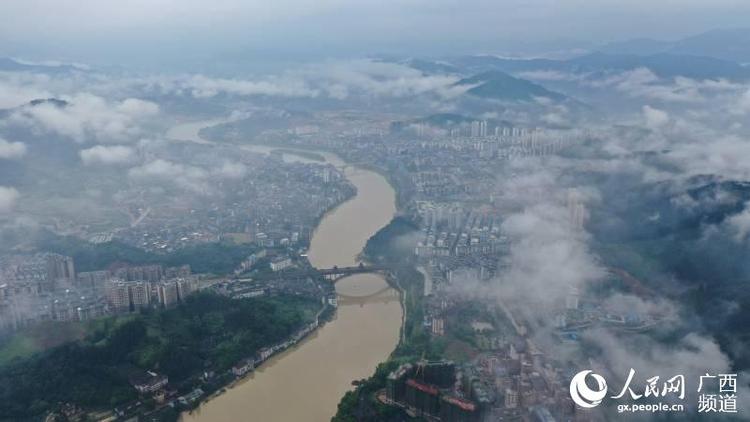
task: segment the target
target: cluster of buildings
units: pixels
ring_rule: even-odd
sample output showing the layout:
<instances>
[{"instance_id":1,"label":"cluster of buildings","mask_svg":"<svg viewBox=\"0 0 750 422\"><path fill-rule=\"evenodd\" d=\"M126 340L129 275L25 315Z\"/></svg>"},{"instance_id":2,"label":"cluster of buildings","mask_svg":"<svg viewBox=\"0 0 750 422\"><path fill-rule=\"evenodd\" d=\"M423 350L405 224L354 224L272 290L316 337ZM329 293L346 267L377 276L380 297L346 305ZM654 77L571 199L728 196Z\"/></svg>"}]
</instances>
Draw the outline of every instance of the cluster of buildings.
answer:
<instances>
[{"instance_id":1,"label":"cluster of buildings","mask_svg":"<svg viewBox=\"0 0 750 422\"><path fill-rule=\"evenodd\" d=\"M458 121L452 121L450 117L436 125L426 122L414 123L407 126L411 133L419 137L439 138L443 137L458 138L517 137L529 136L531 134L542 132L542 128L515 127L505 123L497 123L486 120ZM401 124L397 124L392 127L397 131L401 131L403 128Z\"/></svg>"},{"instance_id":2,"label":"cluster of buildings","mask_svg":"<svg viewBox=\"0 0 750 422\"><path fill-rule=\"evenodd\" d=\"M451 422L479 422L520 421L549 422L557 420L592 421L593 415L576 407L570 399L565 381L567 374L546 360L544 355L527 339L518 337L499 345L489 352L484 352L468 362L459 365L449 361L405 363L388 375L385 392L377 395L384 403L403 408L410 416L432 421Z\"/></svg>"},{"instance_id":3,"label":"cluster of buildings","mask_svg":"<svg viewBox=\"0 0 750 422\"><path fill-rule=\"evenodd\" d=\"M97 315L104 312L105 304L99 299L86 292L75 292L76 278L75 265L71 257L53 253L39 253L31 255L8 255L0 257L0 330L14 330L39 320L67 320L85 318L89 315Z\"/></svg>"},{"instance_id":4,"label":"cluster of buildings","mask_svg":"<svg viewBox=\"0 0 750 422\"><path fill-rule=\"evenodd\" d=\"M31 255L8 255L0 258L0 331L12 331L40 321L83 321L120 312L125 312L147 306L171 306L199 288L198 277L192 274L189 266L165 268L160 265L122 266L109 270L77 272L72 257L52 253L39 253Z\"/></svg>"},{"instance_id":5,"label":"cluster of buildings","mask_svg":"<svg viewBox=\"0 0 750 422\"><path fill-rule=\"evenodd\" d=\"M640 311L636 308L625 305L621 305L613 308L609 303L582 297L577 289L571 289L566 296L564 308L557 309L554 314L554 326L559 337L565 341L577 341L581 332L585 330L598 327L617 332L645 332L658 326L670 318L667 310L653 309L647 312Z\"/></svg>"},{"instance_id":6,"label":"cluster of buildings","mask_svg":"<svg viewBox=\"0 0 750 422\"><path fill-rule=\"evenodd\" d=\"M114 312L127 312L147 307L158 306L166 308L185 300L188 295L199 289L199 279L195 276L179 277L153 281L127 281L120 279L109 280L105 285L105 294L108 304Z\"/></svg>"},{"instance_id":7,"label":"cluster of buildings","mask_svg":"<svg viewBox=\"0 0 750 422\"><path fill-rule=\"evenodd\" d=\"M427 420L486 421L516 420L521 421L585 420L590 417L575 409L563 385L567 374L560 363L550 360L528 340L524 321L493 300L484 301L470 295L463 296L461 285L471 282L480 284L495 279L508 265L509 239L502 230L504 216L513 211L513 201L505 201L497 178L506 178L510 184L518 176L507 160L523 157L542 157L559 154L569 147L600 136L585 129L559 130L521 127L505 123L476 120L447 125L416 124L396 126L390 133L362 137L344 136L312 136L303 140L307 147L335 148L348 162L361 162L380 167L397 187L401 208L421 225L414 251L418 265L426 277L423 329L443 342L469 348L469 359L454 368L455 377L447 384L423 375L425 363L404 365L389 376L387 392L382 400L404 409L410 414ZM543 317L556 324L560 337L571 336L588 324L620 324L623 328L641 326L653 320L643 316L620 315L583 300L573 291L557 309L550 309ZM587 217L583 196L572 190L567 196L571 227L582 229ZM459 336L472 335L474 340L469 347ZM482 315L467 322L465 316ZM292 137L284 140L290 143L298 142Z\"/></svg>"},{"instance_id":8,"label":"cluster of buildings","mask_svg":"<svg viewBox=\"0 0 750 422\"><path fill-rule=\"evenodd\" d=\"M254 356L242 359L230 368L230 373L236 377L241 377L252 371L258 366L273 356L295 345L313 331L319 326L319 317L322 312L322 309L316 317L314 321L306 325L296 332L289 338L277 344L262 348L256 352Z\"/></svg>"},{"instance_id":9,"label":"cluster of buildings","mask_svg":"<svg viewBox=\"0 0 750 422\"><path fill-rule=\"evenodd\" d=\"M32 255L10 255L0 257L0 280L10 288L14 289L44 291L53 290L59 284L69 284L75 281L76 277L75 265L72 258L54 253L39 253Z\"/></svg>"},{"instance_id":10,"label":"cluster of buildings","mask_svg":"<svg viewBox=\"0 0 750 422\"><path fill-rule=\"evenodd\" d=\"M422 201L416 203L416 212L422 222L421 237L415 249L416 256L425 260L445 258L454 256L465 257L474 256L482 254L486 255L499 254L507 250L508 242L506 237L502 235L501 228L502 219L490 208L465 210L462 205L454 203L437 203L433 201Z\"/></svg>"},{"instance_id":11,"label":"cluster of buildings","mask_svg":"<svg viewBox=\"0 0 750 422\"><path fill-rule=\"evenodd\" d=\"M299 274L301 275L261 278L263 279L243 278L233 279L219 282L212 285L211 289L221 295L235 299L268 296L286 295L289 296L299 296L313 298L327 297L327 295L334 291L331 283L326 282L322 283L307 275Z\"/></svg>"},{"instance_id":12,"label":"cluster of buildings","mask_svg":"<svg viewBox=\"0 0 750 422\"><path fill-rule=\"evenodd\" d=\"M487 409L488 421L517 420L544 422L559 420L589 420L590 414L580 411L569 398L567 373L547 360L545 356L528 338L515 337L488 352L483 353L463 367L464 376L476 391L480 391Z\"/></svg>"},{"instance_id":13,"label":"cluster of buildings","mask_svg":"<svg viewBox=\"0 0 750 422\"><path fill-rule=\"evenodd\" d=\"M385 395L379 394L380 399L387 404L401 407L411 416L431 420L447 422L471 422L490 421L486 418L489 404L483 392L471 386L471 379L466 379L453 362L449 361L439 361L435 362L419 361L414 364L408 363L402 365L387 376Z\"/></svg>"},{"instance_id":14,"label":"cluster of buildings","mask_svg":"<svg viewBox=\"0 0 750 422\"><path fill-rule=\"evenodd\" d=\"M122 200L131 215L132 224L115 230L114 239L149 251L167 252L202 243L222 241L257 245L261 247L304 245L320 217L328 210L354 195L355 189L337 168L329 164L310 162L287 162L274 153L269 156L249 152L231 158L242 161L243 171L232 178L223 180L214 193L211 201L198 201L192 191L179 198L180 192L175 192L179 200L165 201L153 200L139 190Z\"/></svg>"},{"instance_id":15,"label":"cluster of buildings","mask_svg":"<svg viewBox=\"0 0 750 422\"><path fill-rule=\"evenodd\" d=\"M590 136L589 132L574 130L547 130L537 127L533 128L504 126L500 125L488 128L488 120L479 120L449 128L435 127L424 123L413 125L413 132L419 140L426 138L430 140L420 142L420 146L424 149L445 149L455 151L472 151L477 157L497 159L505 159L526 156L542 156L558 153L563 147L584 136Z\"/></svg>"}]
</instances>

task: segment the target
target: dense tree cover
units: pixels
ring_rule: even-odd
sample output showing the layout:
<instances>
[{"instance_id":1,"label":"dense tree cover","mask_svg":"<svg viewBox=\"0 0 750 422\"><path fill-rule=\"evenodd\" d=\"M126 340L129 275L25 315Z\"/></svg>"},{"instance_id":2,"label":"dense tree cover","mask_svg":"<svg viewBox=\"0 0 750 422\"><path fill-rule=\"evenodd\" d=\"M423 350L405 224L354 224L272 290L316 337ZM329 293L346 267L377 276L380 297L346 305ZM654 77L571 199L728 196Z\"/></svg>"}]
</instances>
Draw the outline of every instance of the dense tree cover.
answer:
<instances>
[{"instance_id":1,"label":"dense tree cover","mask_svg":"<svg viewBox=\"0 0 750 422\"><path fill-rule=\"evenodd\" d=\"M376 233L367 241L364 252L368 260L378 263L383 263L392 267L393 274L399 286L406 294L403 302L406 314L403 330L403 340L397 347L394 356L403 356L412 355L419 356L423 353L429 353L429 337L422 327L423 309L424 276L414 268L413 251L416 241L417 225L410 220L403 217L394 217L391 222Z\"/></svg>"},{"instance_id":2,"label":"dense tree cover","mask_svg":"<svg viewBox=\"0 0 750 422\"><path fill-rule=\"evenodd\" d=\"M418 229L417 225L413 222L405 217L397 216L391 220L391 222L376 233L367 241L364 252L370 261L381 263L382 262L393 263L402 265L406 264L413 255L413 251L416 244L416 233Z\"/></svg>"},{"instance_id":3,"label":"dense tree cover","mask_svg":"<svg viewBox=\"0 0 750 422\"><path fill-rule=\"evenodd\" d=\"M61 236L47 232L40 235L39 239L35 242L40 250L59 253L73 257L78 271L89 271L105 269L110 265L115 263L146 264L160 263L169 266L178 266L189 264L194 272L201 273L226 274L234 270L240 262L257 249L254 245L242 244L238 245L218 242L201 244L183 248L167 254L159 254L150 252L116 241L99 244L93 244L71 236Z\"/></svg>"},{"instance_id":4,"label":"dense tree cover","mask_svg":"<svg viewBox=\"0 0 750 422\"><path fill-rule=\"evenodd\" d=\"M731 230L726 230L728 219L741 213L750 197L750 183L719 180L711 176L695 176L686 181L687 187L678 200L675 192L665 183L642 184L641 178L617 180L618 189L600 189L603 195L602 202L609 205L604 208L593 208L586 228L593 236L592 249L606 266L625 269L649 288L668 295L683 306L686 318L701 317L701 324L690 324L690 330L702 330L716 338L725 353L729 354L735 372L750 369L750 336L747 332L750 312L750 291L746 288L750 273L747 243L739 242ZM695 205L681 206L682 201L692 201ZM607 180L593 180L604 185Z\"/></svg>"},{"instance_id":5,"label":"dense tree cover","mask_svg":"<svg viewBox=\"0 0 750 422\"><path fill-rule=\"evenodd\" d=\"M109 408L136 398L136 392L129 384L128 378L133 374L145 370L154 370L169 376L171 384L176 385L206 369L225 370L240 359L251 356L260 348L282 341L303 325L318 308L318 301L295 297L261 298L234 300L210 293L199 293L189 297L185 303L173 309L147 312L133 316L106 319L97 323L85 340L64 345L26 359L16 360L0 369L0 419L21 420L39 416L63 403L73 403L89 408Z\"/></svg>"},{"instance_id":6,"label":"dense tree cover","mask_svg":"<svg viewBox=\"0 0 750 422\"><path fill-rule=\"evenodd\" d=\"M435 345L431 344L429 335L425 331L422 323L423 319L424 279L421 273L414 268L413 255L413 241L417 226L411 221L402 217L396 217L368 240L364 252L368 261L387 264L392 267L393 279L404 293L403 302L406 317L404 322L402 339L388 361L379 365L374 375L361 383L354 391L347 392L338 405L337 415L331 420L335 422L364 421L387 421L391 422L411 420L398 408L384 405L376 400L374 393L378 390L385 387L387 375L402 363L425 357L430 358L440 358Z\"/></svg>"},{"instance_id":7,"label":"dense tree cover","mask_svg":"<svg viewBox=\"0 0 750 422\"><path fill-rule=\"evenodd\" d=\"M386 387L386 382L388 374L397 368L405 360L390 360L377 366L374 376L360 383L355 390L347 392L338 405L337 414L332 418L332 422L359 422L370 421L391 422L411 420L399 409L395 407L385 405L377 401L375 394L378 390Z\"/></svg>"}]
</instances>

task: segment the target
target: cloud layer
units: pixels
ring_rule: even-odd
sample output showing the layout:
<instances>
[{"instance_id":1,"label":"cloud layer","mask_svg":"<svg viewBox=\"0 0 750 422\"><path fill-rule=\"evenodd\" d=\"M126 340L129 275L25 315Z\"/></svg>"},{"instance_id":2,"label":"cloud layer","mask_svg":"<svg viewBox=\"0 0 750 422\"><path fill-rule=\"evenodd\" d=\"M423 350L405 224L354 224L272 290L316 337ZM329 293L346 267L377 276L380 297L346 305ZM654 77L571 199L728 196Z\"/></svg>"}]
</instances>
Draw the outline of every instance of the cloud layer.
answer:
<instances>
[{"instance_id":1,"label":"cloud layer","mask_svg":"<svg viewBox=\"0 0 750 422\"><path fill-rule=\"evenodd\" d=\"M104 165L125 164L133 161L136 157L134 149L128 146L116 145L112 146L99 145L79 151L80 158L85 165L89 165L100 164Z\"/></svg>"},{"instance_id":2,"label":"cloud layer","mask_svg":"<svg viewBox=\"0 0 750 422\"><path fill-rule=\"evenodd\" d=\"M62 97L68 104L63 106L50 103L43 103L18 109L13 113L10 119L12 123L24 125L29 127L36 131L52 133L73 139L77 142L82 142L93 140L112 143L135 139L143 133L140 125L157 114L160 108L154 103L133 98L129 98L121 101L108 101L102 97L86 93L81 93L70 97Z\"/></svg>"},{"instance_id":3,"label":"cloud layer","mask_svg":"<svg viewBox=\"0 0 750 422\"><path fill-rule=\"evenodd\" d=\"M17 200L19 196L19 192L14 188L10 187L0 186L0 214L5 214L11 212L15 206Z\"/></svg>"},{"instance_id":4,"label":"cloud layer","mask_svg":"<svg viewBox=\"0 0 750 422\"><path fill-rule=\"evenodd\" d=\"M22 157L26 154L26 145L21 142L10 142L0 137L0 159L16 159Z\"/></svg>"}]
</instances>

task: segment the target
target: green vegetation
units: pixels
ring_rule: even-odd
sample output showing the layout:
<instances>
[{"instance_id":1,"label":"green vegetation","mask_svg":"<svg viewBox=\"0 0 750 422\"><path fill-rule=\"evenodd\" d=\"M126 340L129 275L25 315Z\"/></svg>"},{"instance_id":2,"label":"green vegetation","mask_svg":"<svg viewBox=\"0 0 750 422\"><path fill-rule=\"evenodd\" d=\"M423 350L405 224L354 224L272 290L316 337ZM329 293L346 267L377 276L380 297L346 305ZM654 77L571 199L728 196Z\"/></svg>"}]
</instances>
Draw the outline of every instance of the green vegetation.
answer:
<instances>
[{"instance_id":1,"label":"green vegetation","mask_svg":"<svg viewBox=\"0 0 750 422\"><path fill-rule=\"evenodd\" d=\"M506 73L499 71L492 71L476 75L470 78L463 79L455 84L460 85L474 85L467 92L471 95L482 98L491 99L516 101L514 100L528 101L532 100L536 97L545 97L556 100L561 100L566 99L564 95L549 90L539 85L523 79L516 78Z\"/></svg>"},{"instance_id":2,"label":"green vegetation","mask_svg":"<svg viewBox=\"0 0 750 422\"><path fill-rule=\"evenodd\" d=\"M371 262L378 263L386 263L399 266L411 264L413 251L416 244L416 233L418 226L413 222L403 217L397 216L391 222L376 233L368 240L364 249L364 253Z\"/></svg>"},{"instance_id":3,"label":"green vegetation","mask_svg":"<svg viewBox=\"0 0 750 422\"><path fill-rule=\"evenodd\" d=\"M38 249L58 253L74 257L77 271L91 271L104 269L115 263L144 264L160 263L169 266L178 266L189 264L194 272L199 273L226 274L232 272L240 262L257 249L255 246L246 244L220 243L207 243L187 247L168 254L156 254L116 241L99 244L95 244L70 236L59 236L49 232L44 232L36 242Z\"/></svg>"},{"instance_id":4,"label":"green vegetation","mask_svg":"<svg viewBox=\"0 0 750 422\"><path fill-rule=\"evenodd\" d=\"M403 420L403 414L399 409L381 404L373 394L378 390L384 388L387 375L401 363L418 359L424 356L428 358L440 358L443 345L438 342L433 342L421 323L424 318L424 279L421 273L416 270L412 252L415 244L417 227L415 223L403 217L395 217L392 221L369 239L363 252L369 261L390 266L393 270L393 276L389 281L399 287L403 295L403 305L406 317L404 322L402 339L388 361L379 365L374 375L367 380L363 380L355 390L347 393L339 404L337 414L332 420L336 422L363 421L394 421Z\"/></svg>"},{"instance_id":5,"label":"green vegetation","mask_svg":"<svg viewBox=\"0 0 750 422\"><path fill-rule=\"evenodd\" d=\"M402 340L394 352L393 357L412 356L418 358L425 354L429 357L440 357L439 348L433 347L428 334L422 324L424 317L424 277L415 267L413 251L416 244L418 226L414 222L402 217L395 217L392 221L369 239L365 247L365 254L368 260L375 263L387 265L393 269L393 275L392 282L398 285L404 294L403 303L406 316L404 323Z\"/></svg>"},{"instance_id":6,"label":"green vegetation","mask_svg":"<svg viewBox=\"0 0 750 422\"><path fill-rule=\"evenodd\" d=\"M0 367L17 358L21 358L30 356L36 353L62 344L71 341L83 338L86 329L83 323L75 322L45 321L23 330L3 338L0 341Z\"/></svg>"},{"instance_id":7,"label":"green vegetation","mask_svg":"<svg viewBox=\"0 0 750 422\"><path fill-rule=\"evenodd\" d=\"M394 370L402 363L407 362L404 360L392 359L384 363L381 363L376 369L375 374L370 378L362 383L353 391L347 392L339 403L337 414L332 418L332 422L347 422L380 421L401 420L402 412L397 408L380 403L375 396L375 392L380 389L385 388L388 374Z\"/></svg>"},{"instance_id":8,"label":"green vegetation","mask_svg":"<svg viewBox=\"0 0 750 422\"><path fill-rule=\"evenodd\" d=\"M137 399L136 391L128 384L129 377L145 370L154 370L169 376L170 384L179 389L192 388L194 378L205 369L224 371L239 360L252 355L262 347L282 341L308 321L318 308L317 300L289 297L234 300L210 293L200 293L192 296L183 304L173 309L157 311L147 311L141 314L99 320L92 324L85 339L59 346L25 359L16 359L0 369L0 414L2 418L15 420L38 417L64 403L71 403L91 409L109 408Z\"/></svg>"}]
</instances>

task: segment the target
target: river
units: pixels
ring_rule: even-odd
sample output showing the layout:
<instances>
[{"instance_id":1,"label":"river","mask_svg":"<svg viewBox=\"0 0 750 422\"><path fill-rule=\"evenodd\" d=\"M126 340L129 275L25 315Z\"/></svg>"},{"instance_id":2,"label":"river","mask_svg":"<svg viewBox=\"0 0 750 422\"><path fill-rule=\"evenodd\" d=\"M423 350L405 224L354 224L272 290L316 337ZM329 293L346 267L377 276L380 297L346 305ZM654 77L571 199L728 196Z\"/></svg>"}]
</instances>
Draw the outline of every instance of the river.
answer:
<instances>
[{"instance_id":1,"label":"river","mask_svg":"<svg viewBox=\"0 0 750 422\"><path fill-rule=\"evenodd\" d=\"M182 416L183 422L288 421L329 421L336 411L337 405L344 393L352 388L351 381L370 376L379 362L385 361L397 344L402 317L402 312L397 293L388 286L382 276L374 274L359 274L342 279L335 286L340 299L336 317L296 346L267 361L252 374L203 404L197 409ZM395 192L384 177L374 172L346 165L336 154L318 152L330 163L344 170L345 176L357 187L357 195L330 212L323 218L313 235L308 253L309 260L315 267L348 266L354 265L368 238L389 222L395 213ZM207 143L197 135L200 128L218 121L202 124L193 122L177 125L168 133L168 137L182 140ZM268 152L269 147L242 146L257 152ZM292 154L284 154L284 159L290 161L306 159Z\"/></svg>"}]
</instances>

